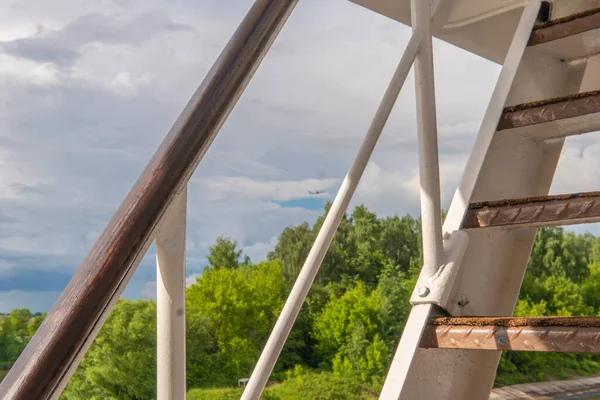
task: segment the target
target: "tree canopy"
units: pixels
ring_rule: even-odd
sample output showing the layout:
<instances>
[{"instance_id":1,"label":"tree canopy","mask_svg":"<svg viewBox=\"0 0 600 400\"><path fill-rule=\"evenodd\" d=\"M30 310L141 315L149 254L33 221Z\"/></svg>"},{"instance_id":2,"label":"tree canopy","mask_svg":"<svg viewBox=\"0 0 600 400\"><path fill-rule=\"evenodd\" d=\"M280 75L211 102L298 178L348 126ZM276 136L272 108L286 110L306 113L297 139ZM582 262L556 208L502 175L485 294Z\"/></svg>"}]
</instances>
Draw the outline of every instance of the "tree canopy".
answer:
<instances>
[{"instance_id":1,"label":"tree canopy","mask_svg":"<svg viewBox=\"0 0 600 400\"><path fill-rule=\"evenodd\" d=\"M364 206L359 206L343 219L320 271L287 341L271 379L285 384L264 393L267 398L290 397L287 387L301 392L306 399L318 398L307 381L322 385L320 393L332 393L331 398L373 398L381 386L410 309L409 299L421 266L420 221L410 216L379 217ZM187 384L197 398L212 398L209 393L225 393L201 389L235 386L239 378L249 377L271 330L329 209L312 225L305 223L285 228L265 261L254 264L243 254L236 241L221 236L210 249L207 266L200 278L187 289ZM134 301L120 300L77 370L63 395L63 399L152 399L155 392L156 304L152 301ZM579 235L560 228L539 229L514 315L600 315L600 239L588 234ZM600 357L595 355L505 352L500 363L496 380L499 385L600 372ZM43 319L43 315L34 316L28 310L18 309L0 318L0 364L10 367ZM345 387L363 391L337 395ZM232 399L240 394L232 391Z\"/></svg>"}]
</instances>

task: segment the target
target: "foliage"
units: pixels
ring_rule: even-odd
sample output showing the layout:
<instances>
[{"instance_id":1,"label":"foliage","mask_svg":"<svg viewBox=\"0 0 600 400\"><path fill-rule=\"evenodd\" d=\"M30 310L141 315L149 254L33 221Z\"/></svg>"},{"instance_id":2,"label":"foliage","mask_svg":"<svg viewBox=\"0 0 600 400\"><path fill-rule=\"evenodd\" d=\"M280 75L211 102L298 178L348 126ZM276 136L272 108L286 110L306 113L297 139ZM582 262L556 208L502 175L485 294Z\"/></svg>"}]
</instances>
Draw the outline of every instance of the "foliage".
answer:
<instances>
[{"instance_id":1,"label":"foliage","mask_svg":"<svg viewBox=\"0 0 600 400\"><path fill-rule=\"evenodd\" d=\"M377 291L373 290L368 293L364 284L359 281L354 289L349 290L338 298L334 294L314 323L314 335L317 341L316 348L324 360L331 360L332 368L336 376L356 376L362 383L372 382L373 378L381 377L389 356L388 349L380 338L381 322L379 316L381 305L381 297Z\"/></svg>"},{"instance_id":2,"label":"foliage","mask_svg":"<svg viewBox=\"0 0 600 400\"><path fill-rule=\"evenodd\" d=\"M597 262L600 248L600 239L587 234L577 235L571 232L567 233L561 228L545 228L539 230L536 239L518 302L515 311L516 316L533 316L556 315L569 316L598 315L600 303L600 266ZM573 375L588 375L600 372L600 356L584 354L505 352L501 358L495 385L504 385L543 380L550 378L567 378Z\"/></svg>"},{"instance_id":3,"label":"foliage","mask_svg":"<svg viewBox=\"0 0 600 400\"><path fill-rule=\"evenodd\" d=\"M187 290L187 315L188 319L187 334L188 352L194 355L189 358L187 375L189 387L212 385L233 385L238 378L248 376L283 304L286 287L278 261L270 261L251 266L241 266L236 269L207 269L201 278Z\"/></svg>"},{"instance_id":4,"label":"foliage","mask_svg":"<svg viewBox=\"0 0 600 400\"><path fill-rule=\"evenodd\" d=\"M361 205L344 217L275 368L262 399L367 399L376 398L410 310L409 300L421 265L421 221L410 216L379 217ZM303 265L331 205L327 204L324 214L312 225L305 223L284 229L267 261L252 265L247 257L241 263L242 253L235 241L221 236L210 249L207 267L196 283L186 290L188 399L238 399L242 391L236 387L238 378L249 377L288 294ZM155 303L120 301L74 375L64 395L64 399L152 399L155 388ZM589 234L579 235L560 228L545 228L538 231L514 315L600 315L600 239ZM509 384L600 373L600 356L580 354L526 353L504 352L499 364L496 385ZM0 369L11 365L44 318L21 308L0 319Z\"/></svg>"},{"instance_id":5,"label":"foliage","mask_svg":"<svg viewBox=\"0 0 600 400\"><path fill-rule=\"evenodd\" d=\"M155 394L156 356L156 303L148 301L134 301L120 300L118 304L114 309L67 386L63 396L64 400L77 400L81 399L96 400L144 400L153 398Z\"/></svg>"},{"instance_id":6,"label":"foliage","mask_svg":"<svg viewBox=\"0 0 600 400\"><path fill-rule=\"evenodd\" d=\"M225 268L232 269L240 266L239 260L242 255L242 251L237 248L237 242L219 235L215 244L209 248L209 254L207 258L210 266L217 269L220 268ZM249 264L249 260L246 256L245 259L244 264Z\"/></svg>"},{"instance_id":7,"label":"foliage","mask_svg":"<svg viewBox=\"0 0 600 400\"><path fill-rule=\"evenodd\" d=\"M376 399L375 395L369 387L360 383L350 377L336 376L330 373L303 373L305 374L294 376L279 385L266 389L264 399L267 400L267 394L270 399L293 400L359 400Z\"/></svg>"},{"instance_id":8,"label":"foliage","mask_svg":"<svg viewBox=\"0 0 600 400\"><path fill-rule=\"evenodd\" d=\"M188 391L186 395L186 400L239 400L242 394L243 389L233 389L223 388L221 389L193 389Z\"/></svg>"},{"instance_id":9,"label":"foliage","mask_svg":"<svg viewBox=\"0 0 600 400\"><path fill-rule=\"evenodd\" d=\"M282 267L282 272L287 281L293 281L297 276L309 252L315 237L308 223L305 222L297 226L285 228L279 237L278 243L273 251L268 256L268 260L280 260Z\"/></svg>"},{"instance_id":10,"label":"foliage","mask_svg":"<svg viewBox=\"0 0 600 400\"><path fill-rule=\"evenodd\" d=\"M9 368L14 363L33 335L43 320L45 315L44 313L34 317L28 309L15 309L0 321L0 370Z\"/></svg>"},{"instance_id":11,"label":"foliage","mask_svg":"<svg viewBox=\"0 0 600 400\"><path fill-rule=\"evenodd\" d=\"M381 329L380 333L382 338L386 343L390 351L394 351L395 347L403 329L410 310L410 305L409 300L417 278L417 271L412 271L404 272L402 267L394 264L388 264L383 269L382 273L380 274L377 289L381 300L380 309Z\"/></svg>"},{"instance_id":12,"label":"foliage","mask_svg":"<svg viewBox=\"0 0 600 400\"><path fill-rule=\"evenodd\" d=\"M371 390L368 386L364 385L349 377L341 377L335 376L331 373L303 373L299 375L293 375L280 384L274 385L266 388L262 396L262 400L373 400L377 398L376 393ZM236 400L240 398L242 391L241 389L193 389L187 392L187 400Z\"/></svg>"}]
</instances>

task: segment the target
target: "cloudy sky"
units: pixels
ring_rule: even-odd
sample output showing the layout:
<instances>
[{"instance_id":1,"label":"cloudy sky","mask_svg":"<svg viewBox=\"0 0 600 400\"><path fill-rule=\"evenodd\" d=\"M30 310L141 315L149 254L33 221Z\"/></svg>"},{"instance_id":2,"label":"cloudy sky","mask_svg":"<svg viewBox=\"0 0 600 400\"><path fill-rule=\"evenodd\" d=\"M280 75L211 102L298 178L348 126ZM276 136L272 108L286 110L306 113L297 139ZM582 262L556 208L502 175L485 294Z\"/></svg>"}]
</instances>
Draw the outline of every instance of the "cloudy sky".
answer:
<instances>
[{"instance_id":1,"label":"cloudy sky","mask_svg":"<svg viewBox=\"0 0 600 400\"><path fill-rule=\"evenodd\" d=\"M97 0L91 3L75 0L8 0L0 3L0 313L21 306L37 311L48 310L66 284L249 8L252 0ZM189 193L188 274L192 279L203 270L207 249L221 233L236 239L253 261L260 261L273 246L278 233L287 225L316 220L326 200L332 199L360 143L411 32L408 28L344 0L302 0L192 179ZM499 71L499 66L444 43L435 42L435 53L443 199L446 208L459 178ZM411 73L352 204L363 203L382 215L419 213L416 148L414 86ZM599 164L591 155L597 152L600 143L589 136L568 140L552 192L597 190ZM127 298L153 298L156 276L152 248L124 293ZM310 196L307 191L326 190L322 195Z\"/></svg>"}]
</instances>

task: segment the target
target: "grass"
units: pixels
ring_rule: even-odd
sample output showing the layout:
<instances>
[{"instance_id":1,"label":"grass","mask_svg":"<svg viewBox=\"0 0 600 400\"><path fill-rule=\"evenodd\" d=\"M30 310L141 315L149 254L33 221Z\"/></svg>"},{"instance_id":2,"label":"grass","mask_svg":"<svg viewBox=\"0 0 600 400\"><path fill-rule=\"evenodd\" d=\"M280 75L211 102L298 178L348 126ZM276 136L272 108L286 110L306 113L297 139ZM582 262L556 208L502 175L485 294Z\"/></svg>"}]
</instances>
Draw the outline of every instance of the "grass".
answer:
<instances>
[{"instance_id":1,"label":"grass","mask_svg":"<svg viewBox=\"0 0 600 400\"><path fill-rule=\"evenodd\" d=\"M243 390L237 389L193 389L187 392L187 400L238 400L241 396Z\"/></svg>"},{"instance_id":2,"label":"grass","mask_svg":"<svg viewBox=\"0 0 600 400\"><path fill-rule=\"evenodd\" d=\"M377 399L377 394L367 386L360 383L355 379L334 376L332 373L307 373L302 375L290 378L282 383L271 386L265 389L262 398L264 400L372 400ZM192 389L187 394L187 400L235 400L239 399L242 393L242 389Z\"/></svg>"}]
</instances>

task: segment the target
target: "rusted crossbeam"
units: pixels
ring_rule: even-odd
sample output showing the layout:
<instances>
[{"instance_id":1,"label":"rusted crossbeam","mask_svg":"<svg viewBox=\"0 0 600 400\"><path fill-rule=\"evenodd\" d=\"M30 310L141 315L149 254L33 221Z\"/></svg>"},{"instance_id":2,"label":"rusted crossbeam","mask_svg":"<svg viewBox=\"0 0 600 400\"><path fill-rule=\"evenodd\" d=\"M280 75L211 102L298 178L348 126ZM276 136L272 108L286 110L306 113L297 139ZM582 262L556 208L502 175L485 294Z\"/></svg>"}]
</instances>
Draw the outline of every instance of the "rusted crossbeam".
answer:
<instances>
[{"instance_id":1,"label":"rusted crossbeam","mask_svg":"<svg viewBox=\"0 0 600 400\"><path fill-rule=\"evenodd\" d=\"M462 349L485 350L503 350L549 352L600 353L600 317L552 317L518 318L509 317L503 318L459 318L445 317L431 320L422 337L421 347L428 348Z\"/></svg>"},{"instance_id":2,"label":"rusted crossbeam","mask_svg":"<svg viewBox=\"0 0 600 400\"><path fill-rule=\"evenodd\" d=\"M557 121L596 113L600 113L600 90L593 91L555 98L542 101L521 104L505 108L498 125L498 131Z\"/></svg>"},{"instance_id":3,"label":"rusted crossbeam","mask_svg":"<svg viewBox=\"0 0 600 400\"><path fill-rule=\"evenodd\" d=\"M535 27L528 43L529 46L533 46L564 38L590 31L596 29L600 24L600 8L598 8L575 14L540 24Z\"/></svg>"},{"instance_id":4,"label":"rusted crossbeam","mask_svg":"<svg viewBox=\"0 0 600 400\"><path fill-rule=\"evenodd\" d=\"M481 228L503 226L516 226L520 227L529 226L554 226L596 222L600 221L600 192L583 193L514 199L488 202L472 203L467 212L463 225L463 229Z\"/></svg>"}]
</instances>

